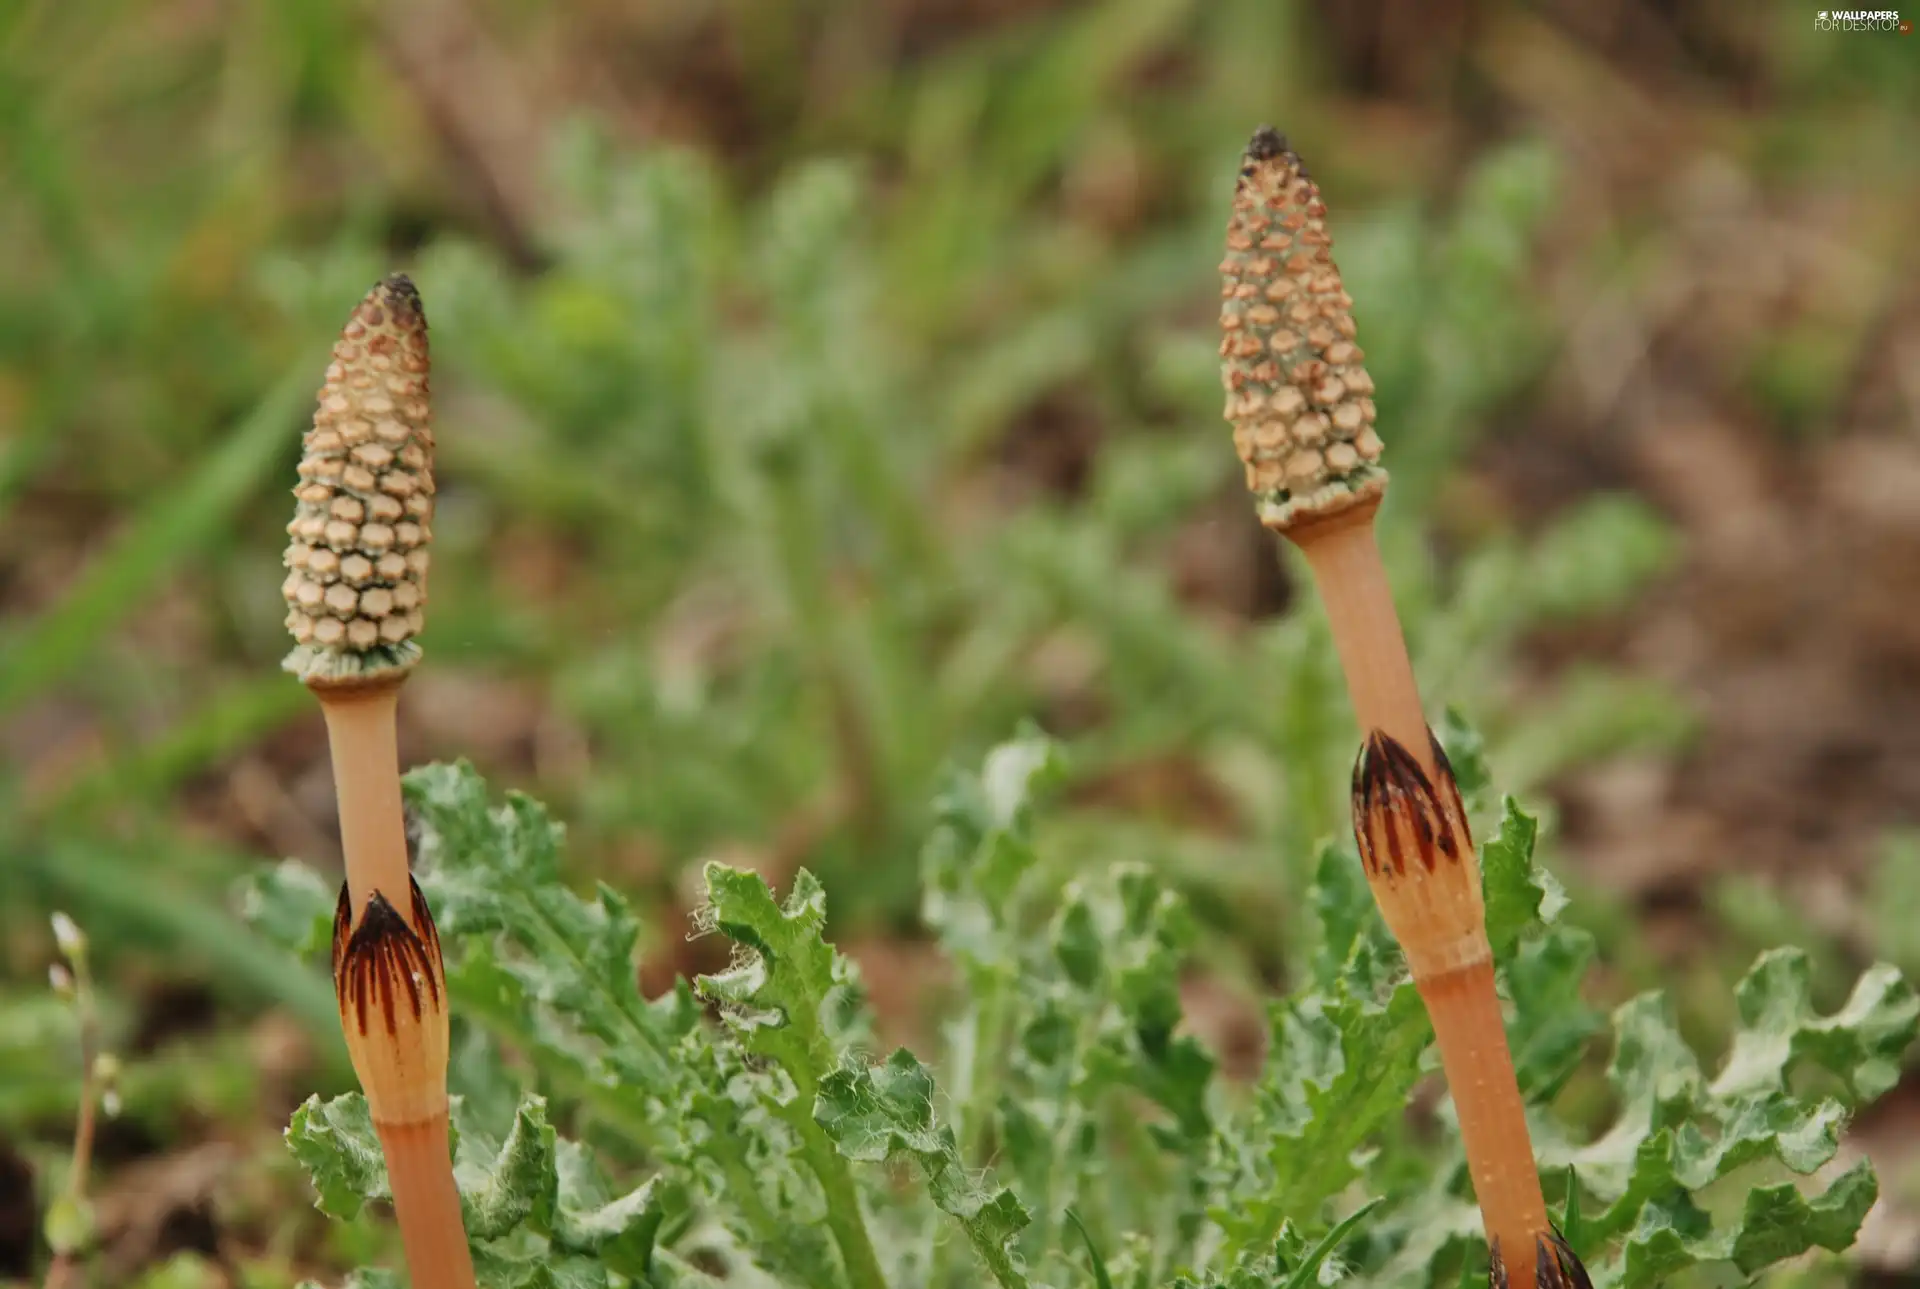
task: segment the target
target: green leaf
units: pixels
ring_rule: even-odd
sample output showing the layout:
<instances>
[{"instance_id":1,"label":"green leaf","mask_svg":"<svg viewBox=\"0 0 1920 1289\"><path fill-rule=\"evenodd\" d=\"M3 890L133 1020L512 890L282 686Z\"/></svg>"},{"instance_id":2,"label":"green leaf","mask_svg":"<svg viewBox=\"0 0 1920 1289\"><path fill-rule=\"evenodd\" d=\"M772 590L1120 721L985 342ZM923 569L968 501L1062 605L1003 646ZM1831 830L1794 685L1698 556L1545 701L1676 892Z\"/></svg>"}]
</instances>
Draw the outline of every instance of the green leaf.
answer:
<instances>
[{"instance_id":1,"label":"green leaf","mask_svg":"<svg viewBox=\"0 0 1920 1289\"><path fill-rule=\"evenodd\" d=\"M483 1133L462 1113L457 1115L456 1177L461 1193L463 1217L470 1240L497 1240L532 1219L534 1226L544 1230L551 1222L557 1186L554 1130L547 1121L545 1099L535 1096L520 1103L504 1142Z\"/></svg>"},{"instance_id":2,"label":"green leaf","mask_svg":"<svg viewBox=\"0 0 1920 1289\"><path fill-rule=\"evenodd\" d=\"M1323 990L1347 989L1362 996L1383 996L1407 968L1397 943L1380 914L1355 851L1350 846L1327 844L1319 851L1310 901L1321 933L1313 958L1313 981Z\"/></svg>"},{"instance_id":3,"label":"green leaf","mask_svg":"<svg viewBox=\"0 0 1920 1289\"><path fill-rule=\"evenodd\" d=\"M329 950L338 892L308 866L296 860L284 860L277 865L252 873L240 883L238 895L241 916L271 941L305 959Z\"/></svg>"},{"instance_id":4,"label":"green leaf","mask_svg":"<svg viewBox=\"0 0 1920 1289\"><path fill-rule=\"evenodd\" d=\"M611 1269L632 1276L644 1275L651 1266L655 1241L666 1217L665 1194L667 1187L657 1176L622 1194L614 1194L601 1179L589 1153L579 1143L563 1140L557 1142L558 1195L549 1237L553 1247L600 1260Z\"/></svg>"},{"instance_id":5,"label":"green leaf","mask_svg":"<svg viewBox=\"0 0 1920 1289\"><path fill-rule=\"evenodd\" d=\"M979 1257L1003 1289L1030 1284L1013 1249L1013 1241L1032 1218L1009 1189L989 1190L970 1179L951 1130L937 1123L933 1109L934 1084L930 1072L905 1048L897 1050L883 1066L840 1069L822 1081L814 1116L841 1153L856 1161L879 1162L904 1154L920 1164L936 1206L959 1221Z\"/></svg>"},{"instance_id":6,"label":"green leaf","mask_svg":"<svg viewBox=\"0 0 1920 1289\"><path fill-rule=\"evenodd\" d=\"M1272 1055L1260 1088L1262 1107L1261 1192L1237 1197L1231 1209L1216 1209L1212 1215L1242 1248L1272 1240L1286 1218L1316 1215L1324 1203L1362 1173L1353 1153L1382 1125L1403 1112L1431 1034L1425 1008L1410 981L1404 981L1382 1005L1347 995L1306 994L1274 1004L1272 1011Z\"/></svg>"},{"instance_id":7,"label":"green leaf","mask_svg":"<svg viewBox=\"0 0 1920 1289\"><path fill-rule=\"evenodd\" d=\"M558 864L563 833L540 804L520 793L508 793L502 806L491 806L486 784L465 762L416 768L403 779L406 797L419 838L417 869L449 956L449 979L457 1007L464 995L482 1002L484 1014L524 1026L514 1039L533 1038L561 1059L581 1066L592 1085L617 1089L633 1120L653 1113L646 1106L672 1101L678 1080L671 1047L694 1021L693 1011L675 994L652 1006L639 993L636 960L639 926L626 899L602 883L593 900L582 900L564 885Z\"/></svg>"},{"instance_id":8,"label":"green leaf","mask_svg":"<svg viewBox=\"0 0 1920 1289\"><path fill-rule=\"evenodd\" d=\"M1747 1275L1771 1265L1797 1256L1816 1246L1836 1253L1850 1247L1878 1195L1878 1185L1871 1163L1863 1159L1834 1181L1826 1191L1809 1202L1790 1182L1750 1190L1727 1255Z\"/></svg>"},{"instance_id":9,"label":"green leaf","mask_svg":"<svg viewBox=\"0 0 1920 1289\"><path fill-rule=\"evenodd\" d=\"M1871 1174L1852 1170L1816 1199L1804 1202L1791 1186L1763 1188L1750 1196L1747 1213L1739 1222L1715 1231L1689 1198L1753 1164L1771 1162L1808 1176L1834 1158L1849 1103L1879 1093L1920 1027L1920 1014L1912 989L1888 967L1864 973L1848 1003L1830 1018L1814 1014L1810 997L1810 968L1802 951L1782 948L1762 956L1738 988L1739 1023L1722 1073L1710 1083L1679 1034L1667 1002L1655 993L1625 1003L1614 1015L1615 1054L1608 1073L1622 1107L1614 1125L1591 1144L1574 1149L1544 1138L1540 1152L1547 1162L1575 1164L1581 1181L1608 1204L1604 1211L1583 1221L1583 1242L1593 1245L1627 1233L1622 1273L1630 1284L1650 1284L1696 1262L1741 1258L1747 1271L1765 1264L1774 1248L1844 1247L1870 1199ZM1838 1079L1849 1099L1803 1099L1792 1092L1789 1077L1800 1065L1820 1066Z\"/></svg>"},{"instance_id":10,"label":"green leaf","mask_svg":"<svg viewBox=\"0 0 1920 1289\"><path fill-rule=\"evenodd\" d=\"M934 826L921 854L923 918L970 975L1009 971L1018 958L1015 898L1020 882L1036 861L1032 840L1032 813L1036 798L1064 774L1064 763L1056 743L1030 726L988 753L979 773L951 771L934 804Z\"/></svg>"},{"instance_id":11,"label":"green leaf","mask_svg":"<svg viewBox=\"0 0 1920 1289\"><path fill-rule=\"evenodd\" d=\"M751 1081L763 1109L788 1126L798 1139L796 1149L819 1188L824 1214L848 1277L857 1286L879 1289L883 1278L851 1173L813 1113L822 1080L840 1064L833 1038L856 990L852 970L824 939L825 893L810 871L798 870L785 905L779 904L761 877L709 862L705 869L709 902L700 917L703 927L720 929L742 949L731 970L697 980L700 995L720 1005L726 1026L748 1052L771 1059L790 1082L791 1091L764 1079Z\"/></svg>"},{"instance_id":12,"label":"green leaf","mask_svg":"<svg viewBox=\"0 0 1920 1289\"><path fill-rule=\"evenodd\" d=\"M483 1248L476 1250L474 1259L476 1278L480 1289L608 1289L607 1269L590 1259L553 1255L547 1252L528 1254Z\"/></svg>"},{"instance_id":13,"label":"green leaf","mask_svg":"<svg viewBox=\"0 0 1920 1289\"><path fill-rule=\"evenodd\" d=\"M356 1216L366 1201L391 1199L385 1161L364 1096L351 1092L328 1101L312 1096L295 1111L285 1135L291 1152L307 1172L318 1195L317 1207L331 1216L348 1221Z\"/></svg>"},{"instance_id":14,"label":"green leaf","mask_svg":"<svg viewBox=\"0 0 1920 1289\"><path fill-rule=\"evenodd\" d=\"M1501 974L1515 1014L1507 1030L1520 1089L1530 1101L1549 1099L1581 1061L1592 1039L1604 1028L1605 1017L1587 1002L1582 984L1596 953L1595 939L1586 931L1562 924L1549 927L1543 935L1522 941Z\"/></svg>"},{"instance_id":15,"label":"green leaf","mask_svg":"<svg viewBox=\"0 0 1920 1289\"><path fill-rule=\"evenodd\" d=\"M809 871L799 870L784 906L777 903L761 876L711 863L704 868L709 899L701 920L748 950L732 969L698 979L700 995L721 1005L726 1023L741 1037L748 1049L775 1058L802 1087L810 1087L838 1061L827 1042L824 1014L830 995L848 981L845 965L824 940L825 891Z\"/></svg>"},{"instance_id":16,"label":"green leaf","mask_svg":"<svg viewBox=\"0 0 1920 1289\"><path fill-rule=\"evenodd\" d=\"M1181 1018L1180 972L1198 932L1186 903L1177 893L1163 888L1155 874L1137 865L1115 865L1112 877L1115 898L1090 905L1076 899L1067 910L1087 909L1098 939L1086 948L1089 962L1098 962L1120 1023L1101 1028L1099 1041L1087 1059L1091 1086L1133 1086L1170 1114L1178 1137L1165 1142L1173 1150L1205 1140L1213 1129L1207 1099L1215 1067L1213 1058L1193 1037L1174 1035ZM1094 982L1073 981L1085 990Z\"/></svg>"},{"instance_id":17,"label":"green leaf","mask_svg":"<svg viewBox=\"0 0 1920 1289\"><path fill-rule=\"evenodd\" d=\"M653 1178L627 1193L614 1195L578 1144L557 1140L544 1099L535 1095L520 1103L503 1138L476 1121L459 1098L451 1100L452 1169L461 1194L462 1214L483 1286L573 1289L606 1284L606 1269L642 1276L651 1264L654 1242L665 1216L659 1182ZM343 1220L355 1217L366 1201L391 1199L387 1170L364 1097L355 1092L325 1102L313 1097L296 1112L287 1134L290 1147L317 1189L322 1210Z\"/></svg>"},{"instance_id":18,"label":"green leaf","mask_svg":"<svg viewBox=\"0 0 1920 1289\"><path fill-rule=\"evenodd\" d=\"M1810 960L1799 948L1781 948L1763 955L1735 990L1740 1022L1731 1052L1712 1090L1721 1097L1784 1086L1785 1074L1800 1061L1812 1062L1843 1080L1858 1100L1872 1100L1892 1088L1899 1078L1901 1060L1920 1026L1920 998L1896 968L1879 964L1862 975L1846 1005L1831 1017L1819 1018L1813 1011Z\"/></svg>"},{"instance_id":19,"label":"green leaf","mask_svg":"<svg viewBox=\"0 0 1920 1289\"><path fill-rule=\"evenodd\" d=\"M1537 923L1554 923L1566 904L1566 896L1556 880L1533 863L1533 853L1539 825L1510 798L1503 798L1499 832L1484 844L1481 851L1482 881L1485 895L1488 936L1497 959L1506 959L1525 930Z\"/></svg>"},{"instance_id":20,"label":"green leaf","mask_svg":"<svg viewBox=\"0 0 1920 1289\"><path fill-rule=\"evenodd\" d=\"M1687 1268L1707 1263L1730 1262L1749 1278L1762 1269L1819 1247L1837 1252L1850 1247L1878 1194L1878 1185L1869 1161L1862 1160L1835 1180L1822 1194L1808 1201L1791 1182L1754 1188L1749 1192L1737 1221L1719 1231L1683 1194L1646 1208L1625 1242L1619 1282L1623 1289L1652 1289Z\"/></svg>"}]
</instances>

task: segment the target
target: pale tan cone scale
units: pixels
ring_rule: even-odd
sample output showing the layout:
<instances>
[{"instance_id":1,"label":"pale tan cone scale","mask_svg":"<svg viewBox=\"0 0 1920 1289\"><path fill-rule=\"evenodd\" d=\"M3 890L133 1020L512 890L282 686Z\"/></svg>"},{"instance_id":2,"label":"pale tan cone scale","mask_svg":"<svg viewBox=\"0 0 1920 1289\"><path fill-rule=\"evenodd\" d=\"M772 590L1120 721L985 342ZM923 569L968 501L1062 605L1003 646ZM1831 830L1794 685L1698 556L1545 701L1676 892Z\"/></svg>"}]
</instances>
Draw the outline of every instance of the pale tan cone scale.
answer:
<instances>
[{"instance_id":1,"label":"pale tan cone scale","mask_svg":"<svg viewBox=\"0 0 1920 1289\"><path fill-rule=\"evenodd\" d=\"M1434 1025L1492 1255L1493 1280L1502 1289L1584 1284L1586 1274L1548 1222L1522 1103L1507 1043L1485 926L1479 866L1452 771L1428 726L1372 525L1387 484L1372 394L1352 308L1331 253L1324 201L1301 160L1279 133L1264 127L1251 140L1242 159L1222 265L1222 379L1227 393L1225 411L1263 522L1300 548L1319 587L1365 744L1353 776L1353 824L1371 890L1403 950Z\"/></svg>"}]
</instances>

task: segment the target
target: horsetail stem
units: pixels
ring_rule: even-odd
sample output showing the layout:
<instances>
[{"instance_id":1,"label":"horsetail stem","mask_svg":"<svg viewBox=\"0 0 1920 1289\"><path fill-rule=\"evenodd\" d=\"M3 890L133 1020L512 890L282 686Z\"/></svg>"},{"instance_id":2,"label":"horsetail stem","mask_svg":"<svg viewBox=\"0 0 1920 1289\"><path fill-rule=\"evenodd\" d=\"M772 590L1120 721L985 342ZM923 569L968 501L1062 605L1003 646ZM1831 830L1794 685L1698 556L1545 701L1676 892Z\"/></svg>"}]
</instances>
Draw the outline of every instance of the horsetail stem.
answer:
<instances>
[{"instance_id":1,"label":"horsetail stem","mask_svg":"<svg viewBox=\"0 0 1920 1289\"><path fill-rule=\"evenodd\" d=\"M1255 132L1243 155L1222 262L1222 374L1228 419L1262 521L1300 549L1324 601L1363 742L1353 779L1353 825L1369 887L1402 949L1432 1020L1490 1247L1491 1279L1502 1289L1584 1283L1586 1273L1549 1224L1497 995L1477 860L1454 775L1426 720L1373 526L1387 480L1374 427L1377 413L1349 297L1334 263L1321 192L1296 152L1270 127Z\"/></svg>"},{"instance_id":2,"label":"horsetail stem","mask_svg":"<svg viewBox=\"0 0 1920 1289\"><path fill-rule=\"evenodd\" d=\"M449 1030L444 964L431 912L410 871L399 775L396 725L399 690L419 658L434 490L428 343L424 311L412 282L398 274L379 282L360 302L336 343L301 460L283 591L295 647L283 664L316 694L326 718L346 870L333 933L333 976L346 1044L386 1158L396 1216L415 1289L473 1289L475 1279L451 1165L446 1084Z\"/></svg>"}]
</instances>

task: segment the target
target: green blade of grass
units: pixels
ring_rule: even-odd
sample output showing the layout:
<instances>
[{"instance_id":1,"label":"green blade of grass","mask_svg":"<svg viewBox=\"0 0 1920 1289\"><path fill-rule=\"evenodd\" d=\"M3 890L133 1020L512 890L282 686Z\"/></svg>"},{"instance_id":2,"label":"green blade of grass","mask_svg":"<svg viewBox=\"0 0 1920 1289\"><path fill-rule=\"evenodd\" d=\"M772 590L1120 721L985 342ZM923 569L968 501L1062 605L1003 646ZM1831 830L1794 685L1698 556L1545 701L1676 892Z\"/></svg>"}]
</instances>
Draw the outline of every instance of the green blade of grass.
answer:
<instances>
[{"instance_id":1,"label":"green blade of grass","mask_svg":"<svg viewBox=\"0 0 1920 1289\"><path fill-rule=\"evenodd\" d=\"M1070 1207L1065 1210L1065 1217L1080 1234L1088 1253L1097 1289L1114 1289L1111 1278L1088 1230L1075 1208Z\"/></svg>"},{"instance_id":2,"label":"green blade of grass","mask_svg":"<svg viewBox=\"0 0 1920 1289\"><path fill-rule=\"evenodd\" d=\"M0 650L0 714L8 711L83 661L100 636L184 556L210 542L272 464L291 451L294 440L289 428L313 390L320 364L303 350L303 355L191 477L160 490L105 555L94 562L56 605L36 618Z\"/></svg>"},{"instance_id":3,"label":"green blade of grass","mask_svg":"<svg viewBox=\"0 0 1920 1289\"><path fill-rule=\"evenodd\" d=\"M1285 1284L1285 1289L1314 1289L1320 1266L1384 1200L1379 1196L1361 1206L1333 1227L1305 1256L1298 1266L1293 1268Z\"/></svg>"}]
</instances>

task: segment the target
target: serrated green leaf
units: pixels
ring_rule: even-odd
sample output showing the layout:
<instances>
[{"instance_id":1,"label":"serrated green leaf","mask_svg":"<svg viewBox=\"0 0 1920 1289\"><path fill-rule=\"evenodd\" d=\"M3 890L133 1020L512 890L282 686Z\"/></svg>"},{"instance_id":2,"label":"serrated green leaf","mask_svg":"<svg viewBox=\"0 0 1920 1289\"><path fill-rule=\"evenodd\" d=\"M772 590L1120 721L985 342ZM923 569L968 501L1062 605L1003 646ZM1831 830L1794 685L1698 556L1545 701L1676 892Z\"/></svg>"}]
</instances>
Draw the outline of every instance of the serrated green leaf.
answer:
<instances>
[{"instance_id":1,"label":"serrated green leaf","mask_svg":"<svg viewBox=\"0 0 1920 1289\"><path fill-rule=\"evenodd\" d=\"M1105 974L1120 1024L1105 1028L1087 1060L1091 1086L1133 1086L1172 1115L1177 1137L1168 1143L1173 1148L1207 1139L1213 1127L1206 1099L1216 1064L1210 1054L1191 1036L1174 1036L1181 1018L1180 973L1198 931L1184 900L1147 869L1134 865L1117 865L1112 876L1115 898L1096 919L1104 949Z\"/></svg>"},{"instance_id":2,"label":"serrated green leaf","mask_svg":"<svg viewBox=\"0 0 1920 1289\"><path fill-rule=\"evenodd\" d=\"M1593 937L1586 931L1560 924L1520 943L1501 974L1513 1003L1514 1017L1508 1028L1516 1075L1523 1093L1531 1101L1549 1099L1578 1064L1591 1041L1604 1026L1605 1016L1587 1003L1582 985L1596 949Z\"/></svg>"},{"instance_id":3,"label":"serrated green leaf","mask_svg":"<svg viewBox=\"0 0 1920 1289\"><path fill-rule=\"evenodd\" d=\"M1740 1020L1729 1056L1712 1089L1721 1097L1784 1086L1785 1075L1799 1061L1811 1061L1842 1079L1858 1099L1869 1100L1886 1092L1898 1081L1901 1059L1920 1028L1920 998L1896 968L1882 964L1863 973L1847 1003L1831 1017L1819 1018L1813 1011L1810 960L1800 948L1781 948L1763 955L1735 990Z\"/></svg>"},{"instance_id":4,"label":"serrated green leaf","mask_svg":"<svg viewBox=\"0 0 1920 1289\"><path fill-rule=\"evenodd\" d=\"M770 888L760 876L710 862L705 869L708 903L702 914L703 925L721 930L743 950L730 970L698 979L700 995L719 1004L728 1029L748 1052L773 1060L792 1087L782 1090L766 1079L753 1082L764 1108L791 1129L798 1139L796 1151L817 1183L825 1206L824 1218L849 1277L857 1284L873 1284L883 1279L851 1173L814 1114L822 1079L838 1067L840 1056L829 1033L854 983L849 965L824 940L825 892L808 870L798 870L785 904L776 903Z\"/></svg>"},{"instance_id":5,"label":"serrated green leaf","mask_svg":"<svg viewBox=\"0 0 1920 1289\"><path fill-rule=\"evenodd\" d=\"M1709 1083L1679 1033L1664 998L1652 993L1632 1000L1615 1012L1616 1051L1609 1073L1622 1107L1612 1128L1585 1148L1568 1149L1547 1141L1541 1153L1551 1162L1572 1162L1582 1182L1608 1203L1605 1211L1583 1222L1587 1242L1599 1242L1627 1232L1621 1273L1630 1284L1651 1284L1694 1262L1731 1259L1737 1246L1754 1268L1771 1248L1839 1240L1867 1181L1852 1175L1806 1208L1792 1189L1768 1188L1749 1236L1745 1222L1714 1233L1689 1197L1750 1165L1771 1160L1798 1174L1808 1175L1835 1157L1847 1107L1840 1099L1806 1100L1791 1092L1788 1076L1804 1061L1837 1075L1853 1099L1876 1093L1916 1033L1916 1009L1912 989L1888 968L1865 973L1848 1004L1832 1017L1819 1017L1812 1010L1808 959L1796 948L1764 954L1739 987L1740 1018L1729 1057L1718 1078Z\"/></svg>"},{"instance_id":6,"label":"serrated green leaf","mask_svg":"<svg viewBox=\"0 0 1920 1289\"><path fill-rule=\"evenodd\" d=\"M1241 1196L1231 1210L1215 1209L1214 1216L1242 1248L1272 1240L1286 1217L1309 1217L1360 1173L1352 1154L1380 1125L1403 1111L1431 1033L1424 1006L1409 980L1395 989L1384 1006L1349 996L1312 994L1277 1003L1272 1010L1272 1055L1260 1091L1264 1111L1261 1128L1270 1135L1264 1148L1264 1187L1258 1196Z\"/></svg>"},{"instance_id":7,"label":"serrated green leaf","mask_svg":"<svg viewBox=\"0 0 1920 1289\"><path fill-rule=\"evenodd\" d=\"M481 974L497 996L505 978L513 983L507 1006L534 1019L533 1034L555 1044L568 1059L584 1062L594 1083L622 1087L657 1100L671 1099L677 1076L668 1053L692 1016L648 1004L639 993L636 958L640 926L625 898L602 883L588 902L565 887L558 867L563 832L540 804L520 793L508 793L500 807L491 806L486 784L467 763L425 765L408 772L402 783L419 838L417 873L433 907L444 946L448 946L450 985L465 981L468 954L487 954ZM568 1038L570 1030L595 1041L588 1043Z\"/></svg>"},{"instance_id":8,"label":"serrated green leaf","mask_svg":"<svg viewBox=\"0 0 1920 1289\"><path fill-rule=\"evenodd\" d=\"M664 1184L659 1177L649 1178L639 1186L618 1196L610 1194L584 1148L576 1142L559 1141L557 1154L558 1192L550 1238L553 1247L598 1259L611 1269L630 1276L644 1275L651 1265L655 1240L665 1219Z\"/></svg>"},{"instance_id":9,"label":"serrated green leaf","mask_svg":"<svg viewBox=\"0 0 1920 1289\"><path fill-rule=\"evenodd\" d=\"M1683 1193L1645 1208L1624 1244L1619 1282L1623 1289L1651 1289L1684 1269L1705 1263L1732 1262L1747 1276L1816 1247L1838 1252L1850 1246L1878 1194L1878 1185L1869 1161L1863 1160L1837 1178L1823 1193L1808 1201L1790 1182L1751 1189L1736 1222L1716 1231L1708 1219Z\"/></svg>"},{"instance_id":10,"label":"serrated green leaf","mask_svg":"<svg viewBox=\"0 0 1920 1289\"><path fill-rule=\"evenodd\" d=\"M1727 1255L1746 1274L1751 1275L1772 1264L1797 1256L1816 1246L1836 1253L1849 1248L1878 1196L1878 1182L1870 1162L1863 1159L1838 1178L1821 1194L1809 1202L1791 1182L1756 1188L1749 1193Z\"/></svg>"},{"instance_id":11,"label":"serrated green leaf","mask_svg":"<svg viewBox=\"0 0 1920 1289\"><path fill-rule=\"evenodd\" d=\"M546 1229L551 1222L556 1196L555 1132L547 1120L545 1098L533 1096L520 1103L504 1142L481 1133L461 1106L456 1108L455 1122L460 1131L456 1157L456 1176L461 1193L463 1216L470 1240L497 1240L531 1220L536 1229Z\"/></svg>"},{"instance_id":12,"label":"serrated green leaf","mask_svg":"<svg viewBox=\"0 0 1920 1289\"><path fill-rule=\"evenodd\" d=\"M364 1096L350 1093L325 1101L313 1095L295 1111L285 1135L290 1150L306 1171L318 1195L317 1206L331 1216L347 1221L355 1217L368 1200L391 1199L386 1163Z\"/></svg>"},{"instance_id":13,"label":"serrated green leaf","mask_svg":"<svg viewBox=\"0 0 1920 1289\"><path fill-rule=\"evenodd\" d=\"M830 995L844 980L844 967L824 939L825 891L809 871L799 870L785 905L778 904L761 876L709 862L705 870L709 902L703 915L714 928L749 951L728 971L701 977L697 983L701 995L722 1005L725 1020L751 1050L777 1059L805 1087L833 1068L836 1058L826 1042L823 1015Z\"/></svg>"},{"instance_id":14,"label":"serrated green leaf","mask_svg":"<svg viewBox=\"0 0 1920 1289\"><path fill-rule=\"evenodd\" d=\"M475 1250L474 1265L479 1289L608 1289L609 1282L606 1268L587 1258L554 1255L550 1253L524 1254L483 1248Z\"/></svg>"},{"instance_id":15,"label":"serrated green leaf","mask_svg":"<svg viewBox=\"0 0 1920 1289\"><path fill-rule=\"evenodd\" d=\"M1013 1241L1032 1218L1009 1189L990 1190L971 1181L951 1130L937 1123L933 1108L934 1083L930 1072L905 1048L897 1050L883 1066L842 1068L822 1082L814 1113L816 1120L843 1155L861 1162L880 1162L904 1154L921 1166L936 1206L959 1221L979 1257L1004 1289L1030 1285L1013 1249Z\"/></svg>"},{"instance_id":16,"label":"serrated green leaf","mask_svg":"<svg viewBox=\"0 0 1920 1289\"><path fill-rule=\"evenodd\" d=\"M1538 823L1509 797L1502 800L1502 816L1497 834L1482 846L1481 859L1487 930L1496 958L1504 961L1527 928L1539 923L1554 923L1567 902L1563 891L1555 880L1532 862L1538 831Z\"/></svg>"},{"instance_id":17,"label":"serrated green leaf","mask_svg":"<svg viewBox=\"0 0 1920 1289\"><path fill-rule=\"evenodd\" d=\"M522 1100L503 1138L487 1130L457 1097L450 1106L454 1173L461 1195L463 1221L473 1246L480 1283L490 1289L576 1289L605 1285L608 1268L630 1275L645 1274L664 1214L656 1180L614 1198L577 1144L558 1141L542 1097ZM286 1135L295 1156L308 1171L325 1212L345 1220L356 1215L367 1200L391 1199L386 1168L364 1098L355 1092L324 1103L313 1097L297 1111Z\"/></svg>"},{"instance_id":18,"label":"serrated green leaf","mask_svg":"<svg viewBox=\"0 0 1920 1289\"><path fill-rule=\"evenodd\" d=\"M1380 914L1356 853L1349 846L1328 844L1322 847L1316 863L1311 902L1320 933L1313 959L1314 982L1323 990L1346 990L1360 996L1383 997L1406 969L1401 950Z\"/></svg>"}]
</instances>

